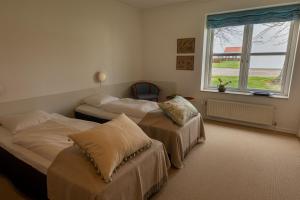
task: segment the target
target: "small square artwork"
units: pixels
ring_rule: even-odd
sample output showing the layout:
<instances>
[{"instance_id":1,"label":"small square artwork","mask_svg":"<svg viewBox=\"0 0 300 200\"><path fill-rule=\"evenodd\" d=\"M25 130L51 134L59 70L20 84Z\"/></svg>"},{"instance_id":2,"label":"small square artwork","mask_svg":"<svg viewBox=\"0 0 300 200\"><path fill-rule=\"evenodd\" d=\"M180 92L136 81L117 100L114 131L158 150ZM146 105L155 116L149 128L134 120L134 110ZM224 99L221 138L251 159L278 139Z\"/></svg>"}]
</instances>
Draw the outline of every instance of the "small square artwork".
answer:
<instances>
[{"instance_id":1,"label":"small square artwork","mask_svg":"<svg viewBox=\"0 0 300 200\"><path fill-rule=\"evenodd\" d=\"M178 39L177 42L177 52L178 54L183 53L195 53L195 38L185 38L181 39Z\"/></svg>"},{"instance_id":2,"label":"small square artwork","mask_svg":"<svg viewBox=\"0 0 300 200\"><path fill-rule=\"evenodd\" d=\"M194 70L194 56L177 56L176 70Z\"/></svg>"}]
</instances>

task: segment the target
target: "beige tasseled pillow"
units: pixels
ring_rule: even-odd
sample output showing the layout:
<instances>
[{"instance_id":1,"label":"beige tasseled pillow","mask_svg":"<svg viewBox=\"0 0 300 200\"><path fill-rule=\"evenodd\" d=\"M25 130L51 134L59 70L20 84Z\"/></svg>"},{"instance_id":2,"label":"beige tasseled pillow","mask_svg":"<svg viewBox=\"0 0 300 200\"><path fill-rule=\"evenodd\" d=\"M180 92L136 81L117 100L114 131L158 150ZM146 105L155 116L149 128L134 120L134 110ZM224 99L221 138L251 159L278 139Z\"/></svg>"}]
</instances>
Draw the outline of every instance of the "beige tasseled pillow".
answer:
<instances>
[{"instance_id":1,"label":"beige tasseled pillow","mask_svg":"<svg viewBox=\"0 0 300 200\"><path fill-rule=\"evenodd\" d=\"M77 134L70 135L69 137L74 141L75 145L78 145L81 149L94 165L103 178L105 182L109 182L112 180L112 176L114 172L122 163L135 156L139 152L143 151L151 146L152 140L131 120L124 114L123 114L109 122L100 125L87 131Z\"/></svg>"}]
</instances>

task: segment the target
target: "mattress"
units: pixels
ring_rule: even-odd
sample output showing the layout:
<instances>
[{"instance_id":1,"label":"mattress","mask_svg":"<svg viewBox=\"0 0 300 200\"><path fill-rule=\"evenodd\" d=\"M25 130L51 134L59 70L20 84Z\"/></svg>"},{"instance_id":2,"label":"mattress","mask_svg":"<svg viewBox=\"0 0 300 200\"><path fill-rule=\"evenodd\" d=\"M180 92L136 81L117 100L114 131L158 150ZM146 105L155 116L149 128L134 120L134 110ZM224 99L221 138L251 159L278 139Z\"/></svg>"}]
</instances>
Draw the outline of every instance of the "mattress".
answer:
<instances>
[{"instance_id":1,"label":"mattress","mask_svg":"<svg viewBox=\"0 0 300 200\"><path fill-rule=\"evenodd\" d=\"M74 110L77 112L87 115L96 117L102 119L111 120L115 118L122 113L115 113L107 111L99 107L96 107L85 104L83 104L79 106ZM142 119L143 118L132 117L134 116L127 115L130 119L137 123L139 123Z\"/></svg>"},{"instance_id":2,"label":"mattress","mask_svg":"<svg viewBox=\"0 0 300 200\"><path fill-rule=\"evenodd\" d=\"M26 148L21 145L15 143L15 141L16 137L6 129L0 126L0 147L8 152L20 160L31 166L40 172L46 175L48 169L51 164L53 159L50 159L37 153ZM52 114L52 116L51 120L55 121L66 126L73 128L79 131L82 131L97 125L96 123L75 119L68 118L58 114Z\"/></svg>"}]
</instances>

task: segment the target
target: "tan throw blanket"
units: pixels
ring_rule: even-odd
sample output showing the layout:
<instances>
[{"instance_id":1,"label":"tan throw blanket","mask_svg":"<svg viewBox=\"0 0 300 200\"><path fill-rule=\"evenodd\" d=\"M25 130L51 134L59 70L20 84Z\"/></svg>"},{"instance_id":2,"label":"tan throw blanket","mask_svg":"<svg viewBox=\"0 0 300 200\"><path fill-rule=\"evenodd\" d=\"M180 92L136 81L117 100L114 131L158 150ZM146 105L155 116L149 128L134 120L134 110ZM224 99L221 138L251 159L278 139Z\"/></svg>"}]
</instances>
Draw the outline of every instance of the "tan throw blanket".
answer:
<instances>
[{"instance_id":1,"label":"tan throw blanket","mask_svg":"<svg viewBox=\"0 0 300 200\"><path fill-rule=\"evenodd\" d=\"M57 157L48 170L47 176L48 198L52 200L80 200L84 199L111 200L127 200L139 200L148 199L153 194L158 191L167 180L168 172L167 172L170 165L166 152L162 143L154 140L151 148L140 154L118 169L118 171L114 174L112 182L105 184L101 177L97 175L95 169L79 150L73 146L62 151Z\"/></svg>"},{"instance_id":2,"label":"tan throw blanket","mask_svg":"<svg viewBox=\"0 0 300 200\"><path fill-rule=\"evenodd\" d=\"M191 149L194 145L200 142L205 140L205 133L204 129L203 120L200 114L189 121L182 127L177 125L170 119L160 110L156 110L147 114L139 124L139 125L149 137L163 142L169 155L171 156L171 162L175 168L183 168L183 160L185 156Z\"/></svg>"}]
</instances>

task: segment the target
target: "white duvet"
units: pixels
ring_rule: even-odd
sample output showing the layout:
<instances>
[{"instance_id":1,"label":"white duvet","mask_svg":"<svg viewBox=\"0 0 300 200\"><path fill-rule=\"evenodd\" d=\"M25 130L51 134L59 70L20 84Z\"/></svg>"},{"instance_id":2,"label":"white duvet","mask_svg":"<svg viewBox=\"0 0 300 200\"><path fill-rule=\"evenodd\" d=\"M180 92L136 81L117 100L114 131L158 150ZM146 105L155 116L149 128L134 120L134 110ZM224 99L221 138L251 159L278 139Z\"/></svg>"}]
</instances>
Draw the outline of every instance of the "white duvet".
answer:
<instances>
[{"instance_id":1,"label":"white duvet","mask_svg":"<svg viewBox=\"0 0 300 200\"><path fill-rule=\"evenodd\" d=\"M56 157L60 151L72 145L73 143L68 137L68 135L82 131L88 130L98 124L92 122L88 122L80 120L68 118L57 114L53 114L51 119L45 122L33 127L24 130L13 136L13 143L17 144L25 148L30 150L44 158L52 162Z\"/></svg>"},{"instance_id":2,"label":"white duvet","mask_svg":"<svg viewBox=\"0 0 300 200\"><path fill-rule=\"evenodd\" d=\"M101 108L106 111L119 114L123 113L129 116L142 119L148 112L159 109L159 107L157 103L155 102L143 100L138 100L129 98L126 98L114 101L113 101L109 103L102 105Z\"/></svg>"}]
</instances>

